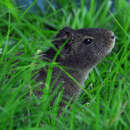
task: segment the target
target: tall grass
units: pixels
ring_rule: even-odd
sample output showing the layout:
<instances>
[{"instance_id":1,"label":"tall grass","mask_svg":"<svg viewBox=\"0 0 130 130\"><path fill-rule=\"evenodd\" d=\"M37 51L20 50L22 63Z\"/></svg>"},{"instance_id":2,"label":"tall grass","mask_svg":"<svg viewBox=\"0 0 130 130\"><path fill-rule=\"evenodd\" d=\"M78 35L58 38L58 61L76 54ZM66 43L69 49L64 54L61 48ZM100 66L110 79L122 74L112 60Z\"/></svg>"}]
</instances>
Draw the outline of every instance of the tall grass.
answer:
<instances>
[{"instance_id":1,"label":"tall grass","mask_svg":"<svg viewBox=\"0 0 130 130\"><path fill-rule=\"evenodd\" d=\"M85 6L84 0L81 0L81 6L77 8L74 2L68 2L64 1L64 6L60 2L61 8L57 9L49 7L46 13L40 15L28 13L28 11L22 11L9 1L4 2L0 1L0 47L2 51L0 55L0 130L15 129L40 129L45 130L50 129L59 130L63 129L68 130L105 129L129 129L130 125L130 59L130 7L127 1L114 0L115 5L112 13L110 9L112 6L108 0L101 2L97 9L95 0L91 0L90 5ZM85 83L87 93L91 96L87 96L85 92L81 94L80 99L73 104L71 110L65 109L61 117L57 117L58 104L61 98L62 90L53 108L50 107L50 101L52 96L48 95L49 89L54 64L48 63L39 59L37 52L38 50L44 51L51 46L51 42L57 31L65 26L70 26L76 29L88 27L97 27L110 29L114 32L117 38L115 47L110 55L103 60L91 73L88 79ZM47 90L43 90L43 95L41 99L38 99L34 94L34 89L38 87L41 83L33 80L34 75L42 68L46 66L51 66L47 74L46 82ZM47 24L58 30L50 30L46 27ZM30 95L28 99L27 95Z\"/></svg>"}]
</instances>

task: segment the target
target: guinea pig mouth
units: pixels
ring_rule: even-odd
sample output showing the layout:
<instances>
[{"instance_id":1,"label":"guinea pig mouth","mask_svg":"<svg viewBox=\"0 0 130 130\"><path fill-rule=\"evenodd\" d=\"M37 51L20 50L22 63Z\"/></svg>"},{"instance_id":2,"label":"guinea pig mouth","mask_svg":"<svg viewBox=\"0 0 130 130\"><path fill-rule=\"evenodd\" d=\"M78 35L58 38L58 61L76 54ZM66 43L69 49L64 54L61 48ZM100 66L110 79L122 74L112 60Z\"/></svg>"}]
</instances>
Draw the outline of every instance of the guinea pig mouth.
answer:
<instances>
[{"instance_id":1,"label":"guinea pig mouth","mask_svg":"<svg viewBox=\"0 0 130 130\"><path fill-rule=\"evenodd\" d=\"M109 45L109 47L107 53L109 54L111 52L115 45L115 38L112 40L111 41Z\"/></svg>"},{"instance_id":2,"label":"guinea pig mouth","mask_svg":"<svg viewBox=\"0 0 130 130\"><path fill-rule=\"evenodd\" d=\"M110 53L111 52L115 45L115 36L113 32L111 31L109 31L109 35L110 33L109 38L108 49L107 53Z\"/></svg>"}]
</instances>

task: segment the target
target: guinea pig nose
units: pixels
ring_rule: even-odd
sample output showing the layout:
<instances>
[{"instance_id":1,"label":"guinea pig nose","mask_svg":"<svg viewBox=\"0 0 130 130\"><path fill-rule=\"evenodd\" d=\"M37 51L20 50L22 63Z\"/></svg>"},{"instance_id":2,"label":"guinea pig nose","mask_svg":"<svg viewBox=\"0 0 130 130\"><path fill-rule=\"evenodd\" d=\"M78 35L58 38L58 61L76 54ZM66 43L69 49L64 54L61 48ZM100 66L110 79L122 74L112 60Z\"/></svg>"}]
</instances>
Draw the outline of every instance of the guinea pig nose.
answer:
<instances>
[{"instance_id":1,"label":"guinea pig nose","mask_svg":"<svg viewBox=\"0 0 130 130\"><path fill-rule=\"evenodd\" d=\"M112 34L111 39L115 39L115 36L113 35Z\"/></svg>"},{"instance_id":2,"label":"guinea pig nose","mask_svg":"<svg viewBox=\"0 0 130 130\"><path fill-rule=\"evenodd\" d=\"M115 38L115 36L113 32L112 31L108 31L109 36L111 40L114 40Z\"/></svg>"}]
</instances>

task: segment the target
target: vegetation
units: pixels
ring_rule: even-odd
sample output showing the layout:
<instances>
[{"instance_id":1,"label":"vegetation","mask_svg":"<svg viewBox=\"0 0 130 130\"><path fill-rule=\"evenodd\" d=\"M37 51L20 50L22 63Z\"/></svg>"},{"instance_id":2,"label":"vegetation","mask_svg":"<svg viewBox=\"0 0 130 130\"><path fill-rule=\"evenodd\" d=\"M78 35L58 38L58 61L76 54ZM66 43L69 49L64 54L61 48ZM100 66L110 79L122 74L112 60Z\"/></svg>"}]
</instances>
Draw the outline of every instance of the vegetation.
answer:
<instances>
[{"instance_id":1,"label":"vegetation","mask_svg":"<svg viewBox=\"0 0 130 130\"><path fill-rule=\"evenodd\" d=\"M28 12L29 8L24 11L19 9L16 5L12 4L9 0L4 1L0 1L0 74L0 130L15 129L26 129L30 130L34 129L51 130L68 130L109 129L115 130L120 129L124 130L129 129L130 125L130 34L130 4L125 0L113 0L114 6L112 7L110 0L105 0L98 5L96 4L95 0L91 0L90 4L86 5L85 4L84 0L81 0L81 4L78 8L74 2L63 0L64 4L60 3L59 2L60 8L57 9L50 5L45 14L40 13L38 14ZM110 29L114 32L117 38L115 47L110 55L103 60L91 73L88 80L85 82L86 90L89 96L84 93L80 96L80 99L73 104L71 110L65 109L63 114L57 118L58 102L61 98L60 94L53 108L50 107L50 101L52 96L48 95L49 90L47 86L43 91L43 95L41 99L38 99L34 94L34 89L40 85L40 83L35 81L33 77L37 73L39 69L48 65L50 68L47 75L46 84L50 86L51 75L54 63L47 63L39 58L37 52L44 51L51 46L51 42L58 30L65 26L70 26L76 29L88 27L97 27ZM48 25L54 29L48 29Z\"/></svg>"}]
</instances>

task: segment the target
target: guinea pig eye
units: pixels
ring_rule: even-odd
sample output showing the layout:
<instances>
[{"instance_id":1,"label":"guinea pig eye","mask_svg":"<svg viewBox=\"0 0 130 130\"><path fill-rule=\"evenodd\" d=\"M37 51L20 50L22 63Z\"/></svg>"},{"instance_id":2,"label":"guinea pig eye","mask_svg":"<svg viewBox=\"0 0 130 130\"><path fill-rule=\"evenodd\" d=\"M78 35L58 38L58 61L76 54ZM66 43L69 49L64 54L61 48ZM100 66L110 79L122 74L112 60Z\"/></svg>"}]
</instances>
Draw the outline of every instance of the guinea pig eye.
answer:
<instances>
[{"instance_id":1,"label":"guinea pig eye","mask_svg":"<svg viewBox=\"0 0 130 130\"><path fill-rule=\"evenodd\" d=\"M87 45L91 44L93 40L90 38L88 38L84 40L83 43Z\"/></svg>"}]
</instances>

